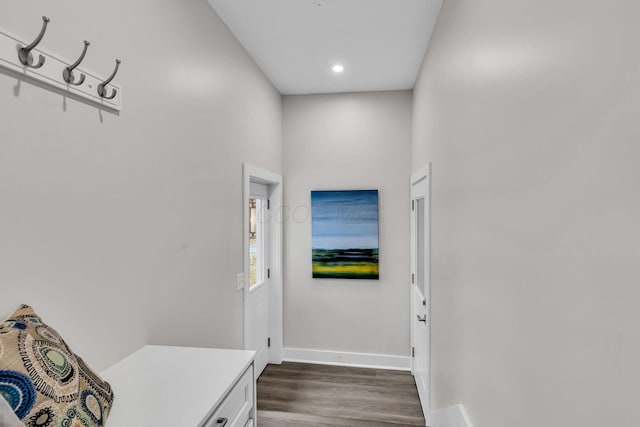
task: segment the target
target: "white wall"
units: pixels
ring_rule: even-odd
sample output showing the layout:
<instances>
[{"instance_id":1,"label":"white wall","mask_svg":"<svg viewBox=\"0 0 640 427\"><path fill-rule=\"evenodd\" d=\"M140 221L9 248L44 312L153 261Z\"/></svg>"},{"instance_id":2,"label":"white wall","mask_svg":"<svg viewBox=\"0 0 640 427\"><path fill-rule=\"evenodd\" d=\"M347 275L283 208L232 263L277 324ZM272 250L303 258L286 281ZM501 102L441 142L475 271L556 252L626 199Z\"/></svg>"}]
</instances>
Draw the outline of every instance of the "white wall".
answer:
<instances>
[{"instance_id":1,"label":"white wall","mask_svg":"<svg viewBox=\"0 0 640 427\"><path fill-rule=\"evenodd\" d=\"M411 115L412 96L410 91L296 96L283 96L283 117L284 202L288 210L284 236L285 253L284 280L285 308L284 317L285 347L408 356L410 344L409 329L409 230ZM311 236L310 191L327 189L379 189L380 217L380 281L311 279Z\"/></svg>"},{"instance_id":2,"label":"white wall","mask_svg":"<svg viewBox=\"0 0 640 427\"><path fill-rule=\"evenodd\" d=\"M281 97L204 0L122 0L90 5L82 1L11 0L0 3L0 29L30 41L40 29L42 14L52 19L41 48L71 61L78 56L85 38L92 42L84 66L102 77L111 73L115 57L123 60L117 82L123 86L124 108L119 117L71 99L64 100L62 96L24 82L15 96L16 79L0 73L0 316L8 315L21 303L29 303L68 339L70 346L100 370L145 343L240 347L242 343L242 295L235 292L235 274L242 270L242 161L247 161L279 173L281 169Z\"/></svg>"},{"instance_id":3,"label":"white wall","mask_svg":"<svg viewBox=\"0 0 640 427\"><path fill-rule=\"evenodd\" d=\"M433 163L433 348L434 404L437 409L463 402L475 427L639 426L640 422L636 403L640 353L639 269L640 213L640 144L640 58L638 52L640 4L632 1L606 2L591 0L542 1L525 3L506 0L446 0L415 90L413 169L430 159Z\"/></svg>"}]
</instances>

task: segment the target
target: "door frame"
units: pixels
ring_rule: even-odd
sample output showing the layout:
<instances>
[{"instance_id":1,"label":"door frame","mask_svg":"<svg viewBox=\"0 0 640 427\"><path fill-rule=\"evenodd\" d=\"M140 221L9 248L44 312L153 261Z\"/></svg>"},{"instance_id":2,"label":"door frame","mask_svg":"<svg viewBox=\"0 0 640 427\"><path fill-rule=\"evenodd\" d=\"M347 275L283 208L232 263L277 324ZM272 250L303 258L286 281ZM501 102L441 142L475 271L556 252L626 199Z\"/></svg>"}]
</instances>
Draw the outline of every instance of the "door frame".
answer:
<instances>
[{"instance_id":1,"label":"door frame","mask_svg":"<svg viewBox=\"0 0 640 427\"><path fill-rule=\"evenodd\" d=\"M269 363L282 364L283 356L283 274L282 217L282 205L283 201L282 176L247 163L243 163L243 231L242 260L244 281L243 292L243 348L248 350L250 329L249 314L249 295L250 291L249 276L249 215L250 181L269 185L269 201L270 207L268 215L268 246L269 260L266 260L270 273L267 284L269 291L269 335L270 339L269 356Z\"/></svg>"},{"instance_id":2,"label":"door frame","mask_svg":"<svg viewBox=\"0 0 640 427\"><path fill-rule=\"evenodd\" d=\"M414 185L424 180L427 180L425 199L425 211L427 218L425 222L425 249L426 253L425 278L425 295L424 296L427 301L427 315L429 316L428 329L428 361L427 396L420 396L424 416L426 421L426 425L431 425L431 411L432 405L431 398L432 394L431 369L431 312L432 308L431 293L431 182L432 178L431 165L431 161L416 171L411 177L410 187L412 207L410 211L411 237L411 276L410 283L411 323L411 350L413 355L413 350L416 346L415 339L415 321L416 315L414 301L415 294L414 289L413 277L417 277L416 267L416 235L415 212L413 206L416 195L414 191ZM411 361L411 373L415 375L416 363L416 359L412 356Z\"/></svg>"}]
</instances>

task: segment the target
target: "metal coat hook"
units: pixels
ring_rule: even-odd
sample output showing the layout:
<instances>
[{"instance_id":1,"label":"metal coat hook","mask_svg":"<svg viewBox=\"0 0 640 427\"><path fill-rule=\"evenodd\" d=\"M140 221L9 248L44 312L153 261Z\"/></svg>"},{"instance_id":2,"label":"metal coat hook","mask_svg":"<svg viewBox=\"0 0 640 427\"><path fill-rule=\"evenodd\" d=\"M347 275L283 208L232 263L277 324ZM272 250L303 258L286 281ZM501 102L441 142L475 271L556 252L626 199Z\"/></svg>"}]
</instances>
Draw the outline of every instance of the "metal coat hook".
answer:
<instances>
[{"instance_id":1,"label":"metal coat hook","mask_svg":"<svg viewBox=\"0 0 640 427\"><path fill-rule=\"evenodd\" d=\"M50 21L48 17L44 16L42 17L43 25L39 35L32 43L26 46L19 49L19 59L22 65L27 67L36 69L40 68L44 65L45 61L45 57L40 54L39 59L37 64L34 64L34 60L33 56L31 52L41 41L46 31L47 25Z\"/></svg>"},{"instance_id":2,"label":"metal coat hook","mask_svg":"<svg viewBox=\"0 0 640 427\"><path fill-rule=\"evenodd\" d=\"M83 51L81 55L77 61L73 64L65 68L63 72L63 78L65 82L71 85L78 86L84 83L86 77L84 73L81 73L77 82L73 73L73 70L78 67L83 60L86 54L88 47L91 44L85 40L84 45Z\"/></svg>"},{"instance_id":3,"label":"metal coat hook","mask_svg":"<svg viewBox=\"0 0 640 427\"><path fill-rule=\"evenodd\" d=\"M116 67L111 76L101 83L98 86L97 90L100 97L106 99L114 99L117 93L117 89L113 89L111 95L107 97L107 91L105 87L112 81L117 73L119 66L121 62L119 59L116 59Z\"/></svg>"}]
</instances>

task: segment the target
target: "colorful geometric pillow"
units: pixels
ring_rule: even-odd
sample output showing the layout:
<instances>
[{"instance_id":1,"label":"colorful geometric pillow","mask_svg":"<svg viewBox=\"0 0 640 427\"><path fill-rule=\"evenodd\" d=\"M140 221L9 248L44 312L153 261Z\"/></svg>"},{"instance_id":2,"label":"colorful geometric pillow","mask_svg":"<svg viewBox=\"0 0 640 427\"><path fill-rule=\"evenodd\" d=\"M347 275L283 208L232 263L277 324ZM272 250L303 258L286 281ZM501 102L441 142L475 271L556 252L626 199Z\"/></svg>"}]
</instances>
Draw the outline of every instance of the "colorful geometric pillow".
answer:
<instances>
[{"instance_id":1,"label":"colorful geometric pillow","mask_svg":"<svg viewBox=\"0 0 640 427\"><path fill-rule=\"evenodd\" d=\"M113 403L114 396L109 384L92 371L81 358L75 355L56 331L44 323L31 307L24 305L0 325L0 397L4 398L17 416L28 427L91 427L104 426Z\"/></svg>"}]
</instances>

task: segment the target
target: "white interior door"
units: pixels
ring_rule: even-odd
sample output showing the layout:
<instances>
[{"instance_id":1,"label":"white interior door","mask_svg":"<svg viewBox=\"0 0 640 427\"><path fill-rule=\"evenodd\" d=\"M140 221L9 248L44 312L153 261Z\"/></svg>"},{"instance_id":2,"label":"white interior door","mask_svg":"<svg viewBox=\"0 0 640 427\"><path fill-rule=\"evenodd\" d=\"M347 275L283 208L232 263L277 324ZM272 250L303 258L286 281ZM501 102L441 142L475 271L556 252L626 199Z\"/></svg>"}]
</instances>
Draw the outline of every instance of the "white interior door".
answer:
<instances>
[{"instance_id":1,"label":"white interior door","mask_svg":"<svg viewBox=\"0 0 640 427\"><path fill-rule=\"evenodd\" d=\"M256 351L255 365L257 377L261 374L269 360L269 278L270 274L268 266L269 262L269 185L251 181L249 199L249 248L248 255L249 261L248 294L248 320L250 324L247 348Z\"/></svg>"},{"instance_id":2,"label":"white interior door","mask_svg":"<svg viewBox=\"0 0 640 427\"><path fill-rule=\"evenodd\" d=\"M414 376L427 425L430 424L431 411L430 360L431 313L430 288L430 189L431 175L430 165L412 177L412 204L411 227L412 261L411 299L412 349L412 372Z\"/></svg>"},{"instance_id":3,"label":"white interior door","mask_svg":"<svg viewBox=\"0 0 640 427\"><path fill-rule=\"evenodd\" d=\"M255 365L256 377L260 375L268 363L281 363L283 356L283 303L282 280L282 202L282 177L278 175L245 163L243 169L244 220L243 233L243 285L240 289L244 294L243 338L244 349L256 351Z\"/></svg>"},{"instance_id":4,"label":"white interior door","mask_svg":"<svg viewBox=\"0 0 640 427\"><path fill-rule=\"evenodd\" d=\"M264 283L253 287L255 288L249 290L249 307L250 313L251 331L249 339L249 349L256 351L255 366L256 372L256 376L259 376L265 368L269 361L269 313L268 284Z\"/></svg>"}]
</instances>

